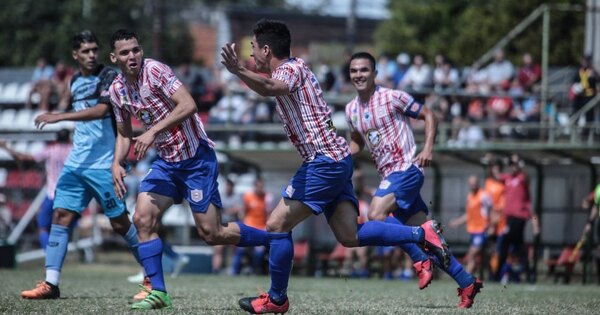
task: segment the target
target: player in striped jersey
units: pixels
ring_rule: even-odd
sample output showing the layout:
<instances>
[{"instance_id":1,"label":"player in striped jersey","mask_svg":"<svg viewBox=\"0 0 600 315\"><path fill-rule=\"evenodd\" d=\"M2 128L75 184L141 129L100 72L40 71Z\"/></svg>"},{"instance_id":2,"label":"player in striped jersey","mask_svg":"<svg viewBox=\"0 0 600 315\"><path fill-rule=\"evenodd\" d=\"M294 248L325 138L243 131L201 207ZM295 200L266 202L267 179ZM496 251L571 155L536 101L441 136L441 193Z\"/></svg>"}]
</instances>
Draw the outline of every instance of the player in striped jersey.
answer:
<instances>
[{"instance_id":1,"label":"player in striped jersey","mask_svg":"<svg viewBox=\"0 0 600 315\"><path fill-rule=\"evenodd\" d=\"M132 305L132 309L148 309L173 308L165 285L161 260L164 246L157 232L157 222L166 209L175 203L181 203L184 198L189 202L199 235L210 245L235 245L241 247L268 245L266 232L238 223L221 224L221 201L217 185L218 165L212 142L205 133L194 100L169 66L155 60L143 58L143 51L136 34L128 30L119 30L112 34L110 59L123 71L114 80L110 88L110 97L115 115L118 131L112 170L114 189L120 199L127 193L123 179L126 174L123 164L134 140L134 154L139 160L153 144L157 149L158 156L141 182L133 220L139 232L139 255L150 284L144 299ZM133 139L130 115L135 115L144 126L145 132Z\"/></svg>"},{"instance_id":2,"label":"player in striped jersey","mask_svg":"<svg viewBox=\"0 0 600 315\"><path fill-rule=\"evenodd\" d=\"M357 97L346 105L346 118L351 130L351 141L350 146L352 154L358 154L366 144L382 180L372 200L369 212L369 220L396 221L409 225L422 225L427 219L428 210L420 195L420 190L424 181L423 167L430 166L432 159L432 152L437 126L437 122L432 112L417 102L408 94L402 91L384 88L376 85L375 80L377 74L375 58L367 52L357 52L350 57L350 79L358 93ZM482 286L481 282L466 272L454 257L450 257L450 265L439 266L453 277L461 287L458 289L461 300L458 306L462 308L471 307L474 298ZM410 255L420 279L419 284L421 290L431 282L432 262L429 255L413 244L402 244L401 247ZM425 143L421 152L415 156L416 146L408 118L425 120ZM388 216L391 212L397 220ZM438 263L434 256L433 262Z\"/></svg>"},{"instance_id":3,"label":"player in striped jersey","mask_svg":"<svg viewBox=\"0 0 600 315\"><path fill-rule=\"evenodd\" d=\"M20 292L22 297L28 299L55 299L60 297L59 285L63 263L66 256L71 224L83 211L94 197L102 209L105 215L109 218L112 228L125 239L137 260L138 233L129 219L125 204L117 198L111 184L112 180L110 168L114 150L115 134L108 96L108 87L116 75L115 70L97 63L99 43L95 35L89 31L83 31L72 38L72 57L79 65L79 72L74 75L70 82L71 102L74 111L61 113L45 113L36 117L34 121L36 126L41 129L46 125L62 121L75 121L75 127L72 148L61 172L56 187L54 202L54 210L46 254L46 280L38 283L35 289Z\"/></svg>"},{"instance_id":4,"label":"player in striped jersey","mask_svg":"<svg viewBox=\"0 0 600 315\"><path fill-rule=\"evenodd\" d=\"M221 49L222 62L229 71L237 76L253 90L263 96L276 96L277 110L288 138L296 148L304 161L282 193L282 198L267 220L270 244L270 264L271 286L269 292L256 297L242 298L239 303L242 308L251 313L286 313L289 307L287 292L293 254L293 244L291 233L292 228L312 215L324 213L338 241L346 247L392 245L407 243L418 243L427 246L437 253L440 260L446 261L450 256L436 222L430 221L420 227L412 227L375 221L357 224L358 202L353 192L352 179L353 166L349 148L344 138L337 135L331 120L331 112L324 100L322 91L315 76L302 59L290 56L291 36L286 24L282 22L262 19L256 23L253 30L252 55L259 71L271 75L264 77L247 69L239 62L235 49L235 44L227 44Z\"/></svg>"}]
</instances>

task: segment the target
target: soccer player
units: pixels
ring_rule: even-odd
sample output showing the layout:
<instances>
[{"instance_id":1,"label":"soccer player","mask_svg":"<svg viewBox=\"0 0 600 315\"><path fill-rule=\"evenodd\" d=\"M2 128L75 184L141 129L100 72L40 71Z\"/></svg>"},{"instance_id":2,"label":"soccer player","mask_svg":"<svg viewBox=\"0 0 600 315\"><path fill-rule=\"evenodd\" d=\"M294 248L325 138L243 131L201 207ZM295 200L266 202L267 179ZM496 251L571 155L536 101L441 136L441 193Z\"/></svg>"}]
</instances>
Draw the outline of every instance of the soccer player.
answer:
<instances>
[{"instance_id":1,"label":"soccer player","mask_svg":"<svg viewBox=\"0 0 600 315\"><path fill-rule=\"evenodd\" d=\"M161 259L164 246L157 232L158 222L162 214L174 203L181 203L184 197L189 203L196 223L198 234L210 245L262 246L267 244L267 233L240 223L221 224L221 201L217 185L218 165L212 142L205 133L194 100L169 66L155 60L143 58L143 51L136 34L128 30L118 30L112 34L110 60L120 68L122 73L115 78L109 90L118 132L112 169L113 186L118 198L123 198L127 192L123 179L126 174L123 164L134 139L134 153L139 160L144 156L151 145L155 145L158 156L141 182L133 219L138 232L140 258L146 274L150 279L152 289L143 301L132 304L131 309L150 309L173 308L165 285ZM133 139L131 121L132 114L144 124L145 132Z\"/></svg>"},{"instance_id":2,"label":"soccer player","mask_svg":"<svg viewBox=\"0 0 600 315\"><path fill-rule=\"evenodd\" d=\"M407 225L423 225L429 210L419 194L425 178L421 167L429 166L432 161L432 152L437 125L437 121L429 109L416 101L407 93L377 86L375 82L377 71L374 57L367 52L359 52L352 55L349 69L351 81L358 93L357 97L346 105L346 117L351 130L351 140L350 147L352 154L358 154L366 144L382 180L372 200L369 210L369 219L392 222L397 221ZM482 286L481 282L466 272L452 255L449 265L441 264L442 269L452 276L459 285L460 307L465 308L471 307L474 298ZM419 288L423 289L430 283L432 276L432 263L427 254L413 244L402 244L402 248L412 259L419 278ZM416 148L414 138L409 122L409 118L425 120L425 143L421 152L415 156ZM389 217L390 212L395 216Z\"/></svg>"},{"instance_id":3,"label":"soccer player","mask_svg":"<svg viewBox=\"0 0 600 315\"><path fill-rule=\"evenodd\" d=\"M467 196L466 206L466 210L464 214L454 220L450 221L449 226L455 228L466 223L466 228L471 237L470 242L470 246L465 258L467 262L466 272L473 274L476 265L478 257L482 263L487 238L487 234L490 221L490 210L492 206L492 202L490 197L485 190L480 188L479 179L475 174L468 178L468 183L470 190Z\"/></svg>"},{"instance_id":4,"label":"soccer player","mask_svg":"<svg viewBox=\"0 0 600 315\"><path fill-rule=\"evenodd\" d=\"M40 129L49 124L67 120L76 121L74 133L74 144L62 170L56 188L54 203L54 211L46 253L46 278L44 282L39 282L35 289L21 292L22 298L33 299L53 299L60 298L59 283L62 266L66 255L69 236L69 227L73 221L87 206L94 197L117 233L124 237L136 259L138 240L136 228L130 222L124 203L116 197L112 187L111 164L113 158L115 137L108 96L108 88L116 75L116 71L97 63L99 44L95 35L86 29L72 38L72 57L79 65L79 72L73 76L70 87L73 112L41 114L35 118L35 125Z\"/></svg>"},{"instance_id":5,"label":"soccer player","mask_svg":"<svg viewBox=\"0 0 600 315\"><path fill-rule=\"evenodd\" d=\"M58 178L72 147L70 140L70 131L67 129L61 129L57 134L56 141L50 143L40 152L34 155L18 152L8 147L5 141L0 140L0 147L7 151L12 157L19 161L34 161L38 163L44 162L46 174L46 196L41 205L36 216L36 220L38 232L38 236L40 247L45 250L48 243L49 233L52 222L53 210L53 203L56 185Z\"/></svg>"},{"instance_id":6,"label":"soccer player","mask_svg":"<svg viewBox=\"0 0 600 315\"><path fill-rule=\"evenodd\" d=\"M293 245L291 229L310 216L324 213L333 232L339 242L346 247L381 245L397 245L408 242L422 244L429 247L438 255L440 260L445 261L449 255L447 247L436 222L430 221L420 227L412 227L375 221L357 225L358 202L353 194L352 177L353 167L349 148L344 138L337 135L331 119L331 112L323 98L322 91L315 76L301 59L290 56L291 36L286 24L282 22L262 19L254 25L252 42L252 56L259 72L270 74L268 78L251 71L239 62L235 49L235 44L226 44L221 50L222 62L228 71L237 76L253 90L263 96L275 96L277 104L276 108L283 123L286 134L303 159L303 163L282 192L282 198L269 217L267 223L270 245L269 263L270 267L271 285L269 292L256 297L243 298L238 302L242 308L251 313L285 313L289 308L287 289L293 260Z\"/></svg>"}]
</instances>

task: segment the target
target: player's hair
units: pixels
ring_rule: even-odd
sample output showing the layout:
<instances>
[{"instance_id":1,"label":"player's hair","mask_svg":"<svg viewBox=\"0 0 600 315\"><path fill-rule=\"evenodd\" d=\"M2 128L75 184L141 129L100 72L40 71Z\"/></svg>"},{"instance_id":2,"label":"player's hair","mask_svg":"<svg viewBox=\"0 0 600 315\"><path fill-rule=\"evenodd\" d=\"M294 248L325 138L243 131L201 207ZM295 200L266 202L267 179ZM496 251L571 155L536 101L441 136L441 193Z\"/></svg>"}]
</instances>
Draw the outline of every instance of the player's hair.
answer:
<instances>
[{"instance_id":1,"label":"player's hair","mask_svg":"<svg viewBox=\"0 0 600 315\"><path fill-rule=\"evenodd\" d=\"M68 129L62 129L58 131L56 135L56 141L60 143L68 143L70 139L70 130Z\"/></svg>"},{"instance_id":2,"label":"player's hair","mask_svg":"<svg viewBox=\"0 0 600 315\"><path fill-rule=\"evenodd\" d=\"M291 38L290 32L287 26L284 22L276 20L261 19L254 25L253 32L256 38L257 44L261 47L268 45L274 56L279 59L283 59L290 56Z\"/></svg>"},{"instance_id":3,"label":"player's hair","mask_svg":"<svg viewBox=\"0 0 600 315\"><path fill-rule=\"evenodd\" d=\"M371 70L375 71L376 69L376 61L375 59L370 53L366 52L359 52L352 54L352 56L350 58L350 62L352 62L352 60L359 59L366 59L368 60L370 64L372 69Z\"/></svg>"},{"instance_id":4,"label":"player's hair","mask_svg":"<svg viewBox=\"0 0 600 315\"><path fill-rule=\"evenodd\" d=\"M95 34L89 30L84 30L79 33L75 34L72 39L72 49L74 50L78 50L84 42L85 43L94 43L99 44L99 42Z\"/></svg>"},{"instance_id":5,"label":"player's hair","mask_svg":"<svg viewBox=\"0 0 600 315\"><path fill-rule=\"evenodd\" d=\"M113 33L111 37L110 44L111 51L114 51L116 41L123 40L135 39L138 40L138 38L135 32L125 29L119 29Z\"/></svg>"}]
</instances>

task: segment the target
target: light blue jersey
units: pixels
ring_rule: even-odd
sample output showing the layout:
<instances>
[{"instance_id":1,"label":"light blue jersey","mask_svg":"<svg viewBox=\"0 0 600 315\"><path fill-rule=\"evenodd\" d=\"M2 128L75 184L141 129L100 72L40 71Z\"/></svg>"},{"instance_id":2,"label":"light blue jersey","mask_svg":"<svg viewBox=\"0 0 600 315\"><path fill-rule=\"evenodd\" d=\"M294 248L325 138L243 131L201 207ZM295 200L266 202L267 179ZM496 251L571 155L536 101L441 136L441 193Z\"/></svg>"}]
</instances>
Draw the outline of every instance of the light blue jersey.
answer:
<instances>
[{"instance_id":1,"label":"light blue jersey","mask_svg":"<svg viewBox=\"0 0 600 315\"><path fill-rule=\"evenodd\" d=\"M65 165L74 168L101 169L109 169L113 159L115 140L115 129L111 117L112 110L103 119L99 119L88 121L79 121L75 123L75 129L73 139L73 147ZM113 69L99 65L92 75L84 77L79 73L74 76L71 82L72 106L75 111L80 111L95 106L99 103L110 104L110 100L108 96L108 88L117 74Z\"/></svg>"}]
</instances>

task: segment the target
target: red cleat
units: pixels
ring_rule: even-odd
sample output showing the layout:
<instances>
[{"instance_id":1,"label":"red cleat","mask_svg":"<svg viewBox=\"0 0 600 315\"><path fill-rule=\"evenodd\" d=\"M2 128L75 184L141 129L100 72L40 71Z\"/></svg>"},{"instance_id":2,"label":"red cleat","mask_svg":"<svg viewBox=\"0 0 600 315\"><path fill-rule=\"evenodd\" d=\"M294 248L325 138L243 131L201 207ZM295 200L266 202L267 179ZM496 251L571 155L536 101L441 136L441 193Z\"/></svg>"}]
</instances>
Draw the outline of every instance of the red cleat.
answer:
<instances>
[{"instance_id":1,"label":"red cleat","mask_svg":"<svg viewBox=\"0 0 600 315\"><path fill-rule=\"evenodd\" d=\"M425 288L431 283L433 276L433 265L430 259L428 259L424 261L419 261L413 264L413 268L414 267L419 279L419 289L423 290Z\"/></svg>"},{"instance_id":2,"label":"red cleat","mask_svg":"<svg viewBox=\"0 0 600 315\"><path fill-rule=\"evenodd\" d=\"M289 308L289 300L286 299L285 303L281 305L278 305L272 302L267 293L263 293L256 297L251 297L243 298L239 300L239 304L242 309L252 314L261 314L270 313L279 314L283 314L287 312Z\"/></svg>"},{"instance_id":3,"label":"red cleat","mask_svg":"<svg viewBox=\"0 0 600 315\"><path fill-rule=\"evenodd\" d=\"M425 248L434 254L438 258L444 269L447 269L450 263L450 252L447 244L442 234L441 224L434 220L430 220L421 225L424 231L424 242Z\"/></svg>"},{"instance_id":4,"label":"red cleat","mask_svg":"<svg viewBox=\"0 0 600 315\"><path fill-rule=\"evenodd\" d=\"M477 278L474 283L467 287L463 289L459 288L457 289L460 300L459 304L457 306L460 308L469 308L473 305L475 296L479 293L483 286L482 282Z\"/></svg>"}]
</instances>

